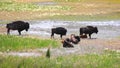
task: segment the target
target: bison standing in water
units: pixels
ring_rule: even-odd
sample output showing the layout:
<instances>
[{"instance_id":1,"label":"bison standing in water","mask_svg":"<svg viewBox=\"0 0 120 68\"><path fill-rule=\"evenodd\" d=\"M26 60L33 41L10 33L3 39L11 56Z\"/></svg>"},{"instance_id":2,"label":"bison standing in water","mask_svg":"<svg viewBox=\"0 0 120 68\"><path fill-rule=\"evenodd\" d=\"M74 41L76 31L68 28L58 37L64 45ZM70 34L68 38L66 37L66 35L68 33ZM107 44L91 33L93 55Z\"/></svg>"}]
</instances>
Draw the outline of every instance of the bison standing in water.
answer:
<instances>
[{"instance_id":1,"label":"bison standing in water","mask_svg":"<svg viewBox=\"0 0 120 68\"><path fill-rule=\"evenodd\" d=\"M51 39L53 37L54 39L54 33L57 34L59 34L62 40L62 36L65 35L66 35L67 31L68 30L62 27L58 27L56 28L52 28L51 31Z\"/></svg>"},{"instance_id":2,"label":"bison standing in water","mask_svg":"<svg viewBox=\"0 0 120 68\"><path fill-rule=\"evenodd\" d=\"M91 38L91 34L94 33L96 33L97 35L98 31L97 27L89 26L85 27L80 28L80 35L86 34L84 35L88 34L89 36L89 38Z\"/></svg>"},{"instance_id":3,"label":"bison standing in water","mask_svg":"<svg viewBox=\"0 0 120 68\"><path fill-rule=\"evenodd\" d=\"M18 30L19 34L20 35L21 35L21 31L25 30L28 31L29 27L29 23L28 22L20 21L15 21L11 23L8 23L6 26L7 30L7 34L10 34L10 30Z\"/></svg>"}]
</instances>

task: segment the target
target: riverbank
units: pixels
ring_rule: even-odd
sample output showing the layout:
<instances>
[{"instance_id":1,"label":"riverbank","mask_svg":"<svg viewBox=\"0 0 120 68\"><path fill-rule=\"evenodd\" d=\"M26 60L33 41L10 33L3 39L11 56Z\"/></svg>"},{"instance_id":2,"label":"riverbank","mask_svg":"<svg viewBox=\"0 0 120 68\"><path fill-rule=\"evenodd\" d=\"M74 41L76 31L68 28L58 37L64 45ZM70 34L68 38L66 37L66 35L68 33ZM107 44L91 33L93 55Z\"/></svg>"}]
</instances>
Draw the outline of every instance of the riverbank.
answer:
<instances>
[{"instance_id":1,"label":"riverbank","mask_svg":"<svg viewBox=\"0 0 120 68\"><path fill-rule=\"evenodd\" d=\"M87 20L90 21L90 20L94 21L92 20L119 20L120 18L120 12L119 8L120 4L119 4L120 2L114 1L89 1L91 2L87 1L70 2L48 1L43 2L44 1L40 2L31 2L33 3L29 2L25 3L21 2L1 2L0 5L1 3L0 9L1 7L0 14L0 20L85 20L83 21ZM14 5L16 5L15 7L11 7Z\"/></svg>"}]
</instances>

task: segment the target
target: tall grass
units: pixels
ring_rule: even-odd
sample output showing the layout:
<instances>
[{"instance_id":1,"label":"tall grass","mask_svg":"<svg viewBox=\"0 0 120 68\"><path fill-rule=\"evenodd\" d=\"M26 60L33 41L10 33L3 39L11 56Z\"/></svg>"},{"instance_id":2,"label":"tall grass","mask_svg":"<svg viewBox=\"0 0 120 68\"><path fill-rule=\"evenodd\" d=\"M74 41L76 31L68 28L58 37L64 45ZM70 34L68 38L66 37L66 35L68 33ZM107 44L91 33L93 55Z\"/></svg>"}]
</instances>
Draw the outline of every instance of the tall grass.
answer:
<instances>
[{"instance_id":1,"label":"tall grass","mask_svg":"<svg viewBox=\"0 0 120 68\"><path fill-rule=\"evenodd\" d=\"M54 40L46 39L42 39L28 38L20 37L16 36L18 37L14 36L0 35L0 51L17 51L21 50L30 49L41 48L51 46L51 47L55 47L59 46L59 42Z\"/></svg>"},{"instance_id":2,"label":"tall grass","mask_svg":"<svg viewBox=\"0 0 120 68\"><path fill-rule=\"evenodd\" d=\"M45 57L29 57L25 58L27 57L10 56L0 56L0 68L119 68L120 66L120 53L112 52L108 53L107 51L107 53L100 55L95 54L89 55L71 55L65 56L53 57L49 59Z\"/></svg>"}]
</instances>

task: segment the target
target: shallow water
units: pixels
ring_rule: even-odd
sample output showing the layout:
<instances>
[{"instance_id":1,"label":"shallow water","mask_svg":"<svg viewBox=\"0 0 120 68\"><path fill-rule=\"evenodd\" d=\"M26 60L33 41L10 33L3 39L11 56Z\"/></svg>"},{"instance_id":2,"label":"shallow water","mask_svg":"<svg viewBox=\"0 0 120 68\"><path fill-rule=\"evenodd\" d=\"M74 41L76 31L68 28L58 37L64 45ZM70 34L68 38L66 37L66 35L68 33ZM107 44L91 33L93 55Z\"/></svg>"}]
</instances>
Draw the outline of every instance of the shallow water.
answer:
<instances>
[{"instance_id":1,"label":"shallow water","mask_svg":"<svg viewBox=\"0 0 120 68\"><path fill-rule=\"evenodd\" d=\"M51 28L58 27L63 27L67 29L67 36L71 35L69 34L74 34L79 35L79 31L80 27L88 26L89 25L98 27L98 32L99 30L98 34L92 34L92 38L96 38L107 39L113 38L120 37L120 20L114 21L62 21L46 20L41 20L43 21L39 20L33 20L29 21L26 21L30 23L30 28L28 32L24 31L22 31L22 35L33 35L43 37L50 38L51 32ZM10 33L13 35L18 35L18 32L16 31L12 31L12 29ZM0 28L2 26L5 26L5 24L0 24ZM60 38L58 37L60 36L55 34L55 39L56 37Z\"/></svg>"},{"instance_id":2,"label":"shallow water","mask_svg":"<svg viewBox=\"0 0 120 68\"><path fill-rule=\"evenodd\" d=\"M41 36L46 37L50 37L51 33L51 28L58 27L65 27L67 30L67 35L74 34L79 35L79 28L82 27L90 25L93 26L97 26L99 31L98 34L94 34L93 33L92 38L107 38L105 39L110 38L115 38L119 36L120 36L120 21L52 21L48 20L42 21L37 20L39 21L30 21L28 22L33 23L29 26L31 27L28 33L29 34ZM55 36L57 36L56 34Z\"/></svg>"}]
</instances>

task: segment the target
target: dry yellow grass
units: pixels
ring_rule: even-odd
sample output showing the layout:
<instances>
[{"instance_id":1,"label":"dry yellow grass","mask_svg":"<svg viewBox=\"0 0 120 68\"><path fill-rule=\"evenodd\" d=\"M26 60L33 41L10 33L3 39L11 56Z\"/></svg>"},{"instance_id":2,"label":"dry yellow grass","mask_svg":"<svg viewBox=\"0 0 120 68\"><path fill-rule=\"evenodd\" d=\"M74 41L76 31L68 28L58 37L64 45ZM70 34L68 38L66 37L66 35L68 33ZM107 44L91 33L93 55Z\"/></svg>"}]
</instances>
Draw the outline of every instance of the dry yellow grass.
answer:
<instances>
[{"instance_id":1,"label":"dry yellow grass","mask_svg":"<svg viewBox=\"0 0 120 68\"><path fill-rule=\"evenodd\" d=\"M23 11L19 12L13 11L9 12L11 11L0 11L0 19L3 20L26 20L39 19L44 19L46 17L55 15L59 14L58 15L60 14L56 12L51 12L47 11L49 12L45 11L47 12L33 11L35 12L31 11Z\"/></svg>"},{"instance_id":2,"label":"dry yellow grass","mask_svg":"<svg viewBox=\"0 0 120 68\"><path fill-rule=\"evenodd\" d=\"M103 14L107 14L111 13L120 12L120 8L119 10L120 6L120 4L116 4L102 3L61 3L60 5L70 6L74 8L66 13L72 15L90 15Z\"/></svg>"},{"instance_id":3,"label":"dry yellow grass","mask_svg":"<svg viewBox=\"0 0 120 68\"><path fill-rule=\"evenodd\" d=\"M92 15L90 16L95 15L110 14L115 13L119 13L120 11L120 6L119 8L120 4L106 4L98 3L100 4L94 3L62 3L58 5L71 6L72 8L71 10L63 11L55 10L57 11L43 11L45 12L39 11L23 11L19 12L11 11L0 11L0 19L5 20L12 20L27 19L40 19L42 18L51 16L56 15Z\"/></svg>"}]
</instances>

